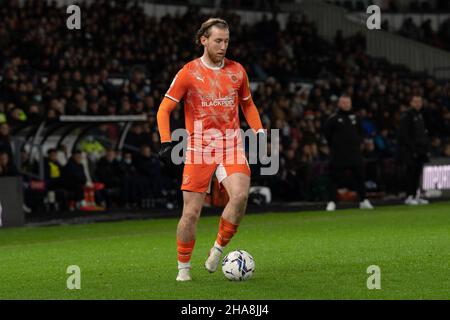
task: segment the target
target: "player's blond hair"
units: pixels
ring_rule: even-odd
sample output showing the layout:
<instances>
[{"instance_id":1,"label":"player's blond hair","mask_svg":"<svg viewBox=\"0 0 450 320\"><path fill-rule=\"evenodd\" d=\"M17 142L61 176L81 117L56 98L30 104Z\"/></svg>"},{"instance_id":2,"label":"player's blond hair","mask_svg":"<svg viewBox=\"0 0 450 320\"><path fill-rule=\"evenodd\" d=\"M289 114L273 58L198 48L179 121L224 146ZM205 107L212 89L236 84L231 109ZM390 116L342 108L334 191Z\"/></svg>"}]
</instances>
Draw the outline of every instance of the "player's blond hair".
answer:
<instances>
[{"instance_id":1,"label":"player's blond hair","mask_svg":"<svg viewBox=\"0 0 450 320\"><path fill-rule=\"evenodd\" d=\"M229 29L228 24L226 21L220 18L209 18L207 21L203 22L199 30L197 31L195 41L197 45L201 45L201 40L200 40L202 36L209 37L211 32L211 27L215 26L222 29Z\"/></svg>"}]
</instances>

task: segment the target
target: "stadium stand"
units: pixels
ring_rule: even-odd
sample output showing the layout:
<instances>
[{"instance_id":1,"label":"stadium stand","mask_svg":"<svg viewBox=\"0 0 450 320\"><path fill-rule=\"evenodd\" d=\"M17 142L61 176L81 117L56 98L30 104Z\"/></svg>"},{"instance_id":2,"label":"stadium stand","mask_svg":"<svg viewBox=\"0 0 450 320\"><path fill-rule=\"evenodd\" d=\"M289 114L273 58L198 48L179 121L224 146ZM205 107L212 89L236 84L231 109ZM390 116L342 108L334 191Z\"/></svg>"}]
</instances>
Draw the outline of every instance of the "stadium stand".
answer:
<instances>
[{"instance_id":1,"label":"stadium stand","mask_svg":"<svg viewBox=\"0 0 450 320\"><path fill-rule=\"evenodd\" d=\"M438 30L433 29L432 22L430 18L426 19L419 24L415 23L411 17L405 17L402 24L398 30L394 30L399 33L398 34L430 45L439 48L450 51L450 18L447 18L439 24Z\"/></svg>"},{"instance_id":2,"label":"stadium stand","mask_svg":"<svg viewBox=\"0 0 450 320\"><path fill-rule=\"evenodd\" d=\"M372 0L327 0L327 2L333 4L345 7L348 11L366 11L367 7L374 4L380 6L382 12L393 13L402 13L406 12L413 13L435 13L450 12L449 2L445 0Z\"/></svg>"},{"instance_id":3,"label":"stadium stand","mask_svg":"<svg viewBox=\"0 0 450 320\"><path fill-rule=\"evenodd\" d=\"M67 160L76 148L92 155L88 146L101 145L97 156L87 158L92 182L103 183L107 188L95 191L97 202L109 208L114 207L146 208L159 205L154 199L172 196L175 200L179 184L179 172L163 167L155 157L160 145L155 119L158 106L173 77L183 64L200 54L192 40L200 21L209 17L192 6L185 14L164 16L160 19L146 15L140 6L119 1L96 1L81 8L88 13L80 30L75 32L64 29L66 12L51 2L38 0L21 4L17 1L4 1L0 12L0 57L2 72L0 88L0 149L14 159L24 176L25 202L35 213L48 198L49 183L33 187L39 179L25 173L38 171L38 158L25 148L14 153L10 137L25 127L59 123L61 115L145 115L149 121L133 122L121 150L114 150L121 133L116 124L105 123L91 128L86 139L76 144L71 151L59 142L57 153ZM268 14L255 24L243 23L237 14L221 11L216 14L230 23L232 42L227 56L244 64L255 89L253 95L266 129L281 128L280 173L271 177L253 177L254 184L271 187L275 201L323 201L326 193L328 148L321 129L325 120L336 108L337 97L344 92L353 97L353 103L364 124L365 138L364 148L369 190L375 196L400 193L403 187L394 162L396 132L401 114L406 108L411 91L418 92L426 98L425 118L433 138L433 156L450 158L450 84L390 63L384 59L369 57L365 51L365 39L362 34L344 38L338 30L334 42L327 42L318 35L315 25L306 15L291 14L284 29ZM57 189L70 194L66 172L77 169L79 177L84 173L72 163L59 162L56 155L50 160L61 168L62 183ZM177 109L172 115L172 128L183 127L182 109ZM74 207L65 199L61 204L65 208ZM111 172L117 172L116 179L109 179ZM80 177L83 185L87 177ZM309 84L311 90L301 84Z\"/></svg>"},{"instance_id":4,"label":"stadium stand","mask_svg":"<svg viewBox=\"0 0 450 320\"><path fill-rule=\"evenodd\" d=\"M450 50L450 9L448 1L405 1L402 3L395 1L378 1L382 14L382 29L393 32L408 38L445 50ZM351 14L358 13L365 13L369 5L378 3L371 1L347 1L343 2L330 0L329 3L341 6L347 9Z\"/></svg>"}]
</instances>

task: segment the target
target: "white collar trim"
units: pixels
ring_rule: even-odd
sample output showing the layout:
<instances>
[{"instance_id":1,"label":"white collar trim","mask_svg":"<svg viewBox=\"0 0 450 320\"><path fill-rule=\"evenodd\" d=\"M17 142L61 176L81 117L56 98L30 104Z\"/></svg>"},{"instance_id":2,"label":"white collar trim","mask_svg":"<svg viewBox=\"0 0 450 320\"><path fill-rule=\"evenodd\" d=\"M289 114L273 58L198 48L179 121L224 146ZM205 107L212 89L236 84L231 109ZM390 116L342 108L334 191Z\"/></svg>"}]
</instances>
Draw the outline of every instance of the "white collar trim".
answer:
<instances>
[{"instance_id":1,"label":"white collar trim","mask_svg":"<svg viewBox=\"0 0 450 320\"><path fill-rule=\"evenodd\" d=\"M203 55L200 59L204 66L210 69L215 70L221 70L219 69L223 68L224 64L224 60L223 58L222 62L220 66L212 66L208 65L206 61L204 61L203 57Z\"/></svg>"}]
</instances>

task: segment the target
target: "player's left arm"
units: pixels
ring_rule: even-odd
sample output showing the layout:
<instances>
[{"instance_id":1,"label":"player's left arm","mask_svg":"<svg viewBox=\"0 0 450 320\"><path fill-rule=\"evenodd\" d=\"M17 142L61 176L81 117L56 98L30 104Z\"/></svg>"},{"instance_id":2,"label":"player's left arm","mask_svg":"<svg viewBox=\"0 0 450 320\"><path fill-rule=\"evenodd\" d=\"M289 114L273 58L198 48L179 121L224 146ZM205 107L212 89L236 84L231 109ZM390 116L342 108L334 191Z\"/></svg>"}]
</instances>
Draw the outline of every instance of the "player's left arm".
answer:
<instances>
[{"instance_id":1,"label":"player's left arm","mask_svg":"<svg viewBox=\"0 0 450 320\"><path fill-rule=\"evenodd\" d=\"M260 116L257 108L253 101L251 94L247 73L243 69L243 80L240 88L239 89L239 99L242 110L248 124L253 129L255 133L264 132Z\"/></svg>"}]
</instances>

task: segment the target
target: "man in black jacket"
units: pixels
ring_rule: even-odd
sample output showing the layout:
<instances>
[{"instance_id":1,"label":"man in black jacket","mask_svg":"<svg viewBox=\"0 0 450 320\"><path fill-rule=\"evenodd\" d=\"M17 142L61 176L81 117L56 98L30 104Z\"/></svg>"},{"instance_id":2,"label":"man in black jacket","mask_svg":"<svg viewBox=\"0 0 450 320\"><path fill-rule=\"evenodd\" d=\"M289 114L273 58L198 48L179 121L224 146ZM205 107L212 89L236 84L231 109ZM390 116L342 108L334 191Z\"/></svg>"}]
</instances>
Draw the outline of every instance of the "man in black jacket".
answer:
<instances>
[{"instance_id":1,"label":"man in black jacket","mask_svg":"<svg viewBox=\"0 0 450 320\"><path fill-rule=\"evenodd\" d=\"M365 188L363 160L361 149L362 133L360 121L352 111L352 102L350 97L346 95L342 95L338 101L338 111L327 120L324 127L324 133L329 145L331 153L330 166L330 200L327 206L327 211L334 211L336 208L337 197L336 196L338 185L342 183L347 172L351 172L356 183L356 188L359 198L361 209L374 209L370 202L366 197Z\"/></svg>"},{"instance_id":2,"label":"man in black jacket","mask_svg":"<svg viewBox=\"0 0 450 320\"><path fill-rule=\"evenodd\" d=\"M118 200L117 199L119 195L121 182L122 178L122 174L120 162L116 158L116 152L113 148L108 148L105 154L99 161L96 166L95 173L95 177L97 180L105 185L104 189L100 191L101 197L105 200L107 208L110 208L114 200Z\"/></svg>"},{"instance_id":3,"label":"man in black jacket","mask_svg":"<svg viewBox=\"0 0 450 320\"><path fill-rule=\"evenodd\" d=\"M79 201L83 200L84 196L84 186L86 185L87 179L82 162L82 155L80 151L75 151L63 169L62 176L62 180L64 185L66 189L70 194L69 196L70 200Z\"/></svg>"},{"instance_id":4,"label":"man in black jacket","mask_svg":"<svg viewBox=\"0 0 450 320\"><path fill-rule=\"evenodd\" d=\"M153 154L151 149L149 145L141 145L141 154L137 157L136 162L136 167L138 172L142 179L143 184L145 189L145 198L159 196L161 189L161 173L160 162L158 158Z\"/></svg>"},{"instance_id":5,"label":"man in black jacket","mask_svg":"<svg viewBox=\"0 0 450 320\"><path fill-rule=\"evenodd\" d=\"M410 101L410 109L405 112L402 116L398 133L398 141L397 158L400 164L406 167L407 198L404 203L410 205L424 204L428 204L428 201L420 197L419 183L424 164L429 161L429 137L421 111L423 105L423 101L421 95L413 95Z\"/></svg>"}]
</instances>

